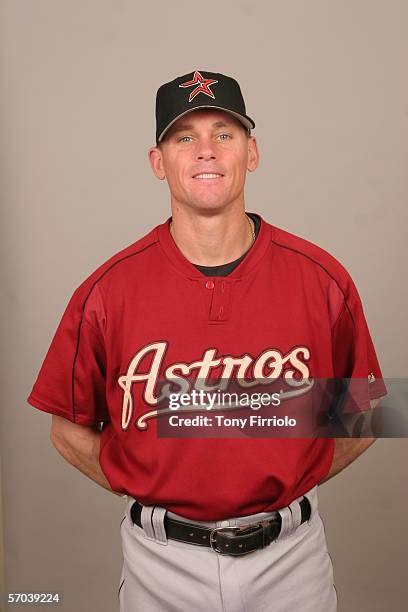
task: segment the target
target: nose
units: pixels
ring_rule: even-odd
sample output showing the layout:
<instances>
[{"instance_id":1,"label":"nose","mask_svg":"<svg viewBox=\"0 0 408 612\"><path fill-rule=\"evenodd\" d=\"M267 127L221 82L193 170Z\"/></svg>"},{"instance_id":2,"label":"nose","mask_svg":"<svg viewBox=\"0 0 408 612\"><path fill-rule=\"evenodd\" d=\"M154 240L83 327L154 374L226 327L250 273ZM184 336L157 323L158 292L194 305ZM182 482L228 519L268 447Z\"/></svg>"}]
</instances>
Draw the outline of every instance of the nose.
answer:
<instances>
[{"instance_id":1,"label":"nose","mask_svg":"<svg viewBox=\"0 0 408 612\"><path fill-rule=\"evenodd\" d=\"M212 160L216 159L215 150L215 144L209 139L203 139L198 142L197 147L196 156L197 160Z\"/></svg>"}]
</instances>

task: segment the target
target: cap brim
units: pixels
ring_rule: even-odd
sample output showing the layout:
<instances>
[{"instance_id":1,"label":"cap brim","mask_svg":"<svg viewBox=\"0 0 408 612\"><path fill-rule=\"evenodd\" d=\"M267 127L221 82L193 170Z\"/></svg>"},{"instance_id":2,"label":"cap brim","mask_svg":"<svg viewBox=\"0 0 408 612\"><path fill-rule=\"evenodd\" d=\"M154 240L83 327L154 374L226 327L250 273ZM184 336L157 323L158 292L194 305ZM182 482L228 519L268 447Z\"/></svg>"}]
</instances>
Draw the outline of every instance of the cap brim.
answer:
<instances>
[{"instance_id":1,"label":"cap brim","mask_svg":"<svg viewBox=\"0 0 408 612\"><path fill-rule=\"evenodd\" d=\"M255 129L255 123L252 119L245 115L243 115L222 107L213 105L204 105L196 106L176 116L166 127L161 133L158 138L156 142L161 142L162 138L173 124L180 118L187 114L199 109L208 108L212 109L221 110L233 116L237 119L248 129Z\"/></svg>"}]
</instances>

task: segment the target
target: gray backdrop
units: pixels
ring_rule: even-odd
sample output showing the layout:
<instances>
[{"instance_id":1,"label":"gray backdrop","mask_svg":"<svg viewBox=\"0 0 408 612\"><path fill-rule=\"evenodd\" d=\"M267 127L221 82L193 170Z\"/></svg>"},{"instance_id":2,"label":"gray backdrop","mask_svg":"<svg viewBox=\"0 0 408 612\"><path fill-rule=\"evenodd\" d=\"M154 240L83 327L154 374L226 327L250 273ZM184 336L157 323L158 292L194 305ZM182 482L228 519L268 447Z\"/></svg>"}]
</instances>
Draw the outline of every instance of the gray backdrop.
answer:
<instances>
[{"instance_id":1,"label":"gray backdrop","mask_svg":"<svg viewBox=\"0 0 408 612\"><path fill-rule=\"evenodd\" d=\"M138 239L170 214L167 184L155 180L148 165L147 150L154 142L154 100L160 83L198 68L233 75L241 82L249 115L255 119L262 164L248 179L246 202L248 211L258 211L267 221L319 244L346 265L359 290L384 377L407 376L406 324L407 282L404 238L406 226L408 88L406 74L408 5L401 0L217 1L199 5L185 1L142 3L128 0L3 0L0 7L1 125L1 189L3 217L1 244L2 363L1 456L5 553L0 570L9 591L62 590L68 612L116 611L116 592L121 563L119 524L125 501L100 488L62 460L49 441L50 416L31 407L25 401L68 300L81 281L112 254ZM406 485L407 445L405 439L379 440L358 461L320 488L320 503L333 562L341 612L398 612L406 609L406 518L408 509Z\"/></svg>"}]
</instances>

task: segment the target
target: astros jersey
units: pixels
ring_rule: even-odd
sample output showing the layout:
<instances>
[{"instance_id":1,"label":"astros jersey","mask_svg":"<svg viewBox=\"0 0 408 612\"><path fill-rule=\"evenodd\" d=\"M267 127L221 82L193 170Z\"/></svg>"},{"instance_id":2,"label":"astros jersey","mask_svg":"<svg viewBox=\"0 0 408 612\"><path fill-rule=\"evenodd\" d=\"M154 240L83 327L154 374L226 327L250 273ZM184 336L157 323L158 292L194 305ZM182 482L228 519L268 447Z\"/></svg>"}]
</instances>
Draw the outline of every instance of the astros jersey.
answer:
<instances>
[{"instance_id":1,"label":"astros jersey","mask_svg":"<svg viewBox=\"0 0 408 612\"><path fill-rule=\"evenodd\" d=\"M260 217L259 233L253 246L227 276L207 276L184 257L170 234L170 217L140 239L107 260L75 290L64 313L27 401L36 408L87 426L103 422L99 460L101 467L113 490L132 496L143 504L156 504L194 520L217 520L281 508L323 480L331 465L334 448L333 438L179 438L158 436L158 423L163 417L157 381L178 380L281 376L309 380L326 377L367 379L366 391L358 396L358 410L368 410L370 401L387 393L357 290L347 270L331 255L312 243L272 225Z\"/></svg>"}]
</instances>

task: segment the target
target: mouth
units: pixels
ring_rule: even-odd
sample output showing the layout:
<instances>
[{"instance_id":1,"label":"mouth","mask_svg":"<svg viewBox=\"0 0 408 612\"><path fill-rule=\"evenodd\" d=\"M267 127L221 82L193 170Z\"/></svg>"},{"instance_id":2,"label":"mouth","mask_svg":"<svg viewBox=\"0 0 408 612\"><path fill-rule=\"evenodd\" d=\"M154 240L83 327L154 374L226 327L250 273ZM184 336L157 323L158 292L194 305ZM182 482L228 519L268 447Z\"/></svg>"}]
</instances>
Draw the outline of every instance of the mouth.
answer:
<instances>
[{"instance_id":1,"label":"mouth","mask_svg":"<svg viewBox=\"0 0 408 612\"><path fill-rule=\"evenodd\" d=\"M218 173L198 173L198 174L192 176L193 179L206 180L212 180L221 178L225 175Z\"/></svg>"}]
</instances>

